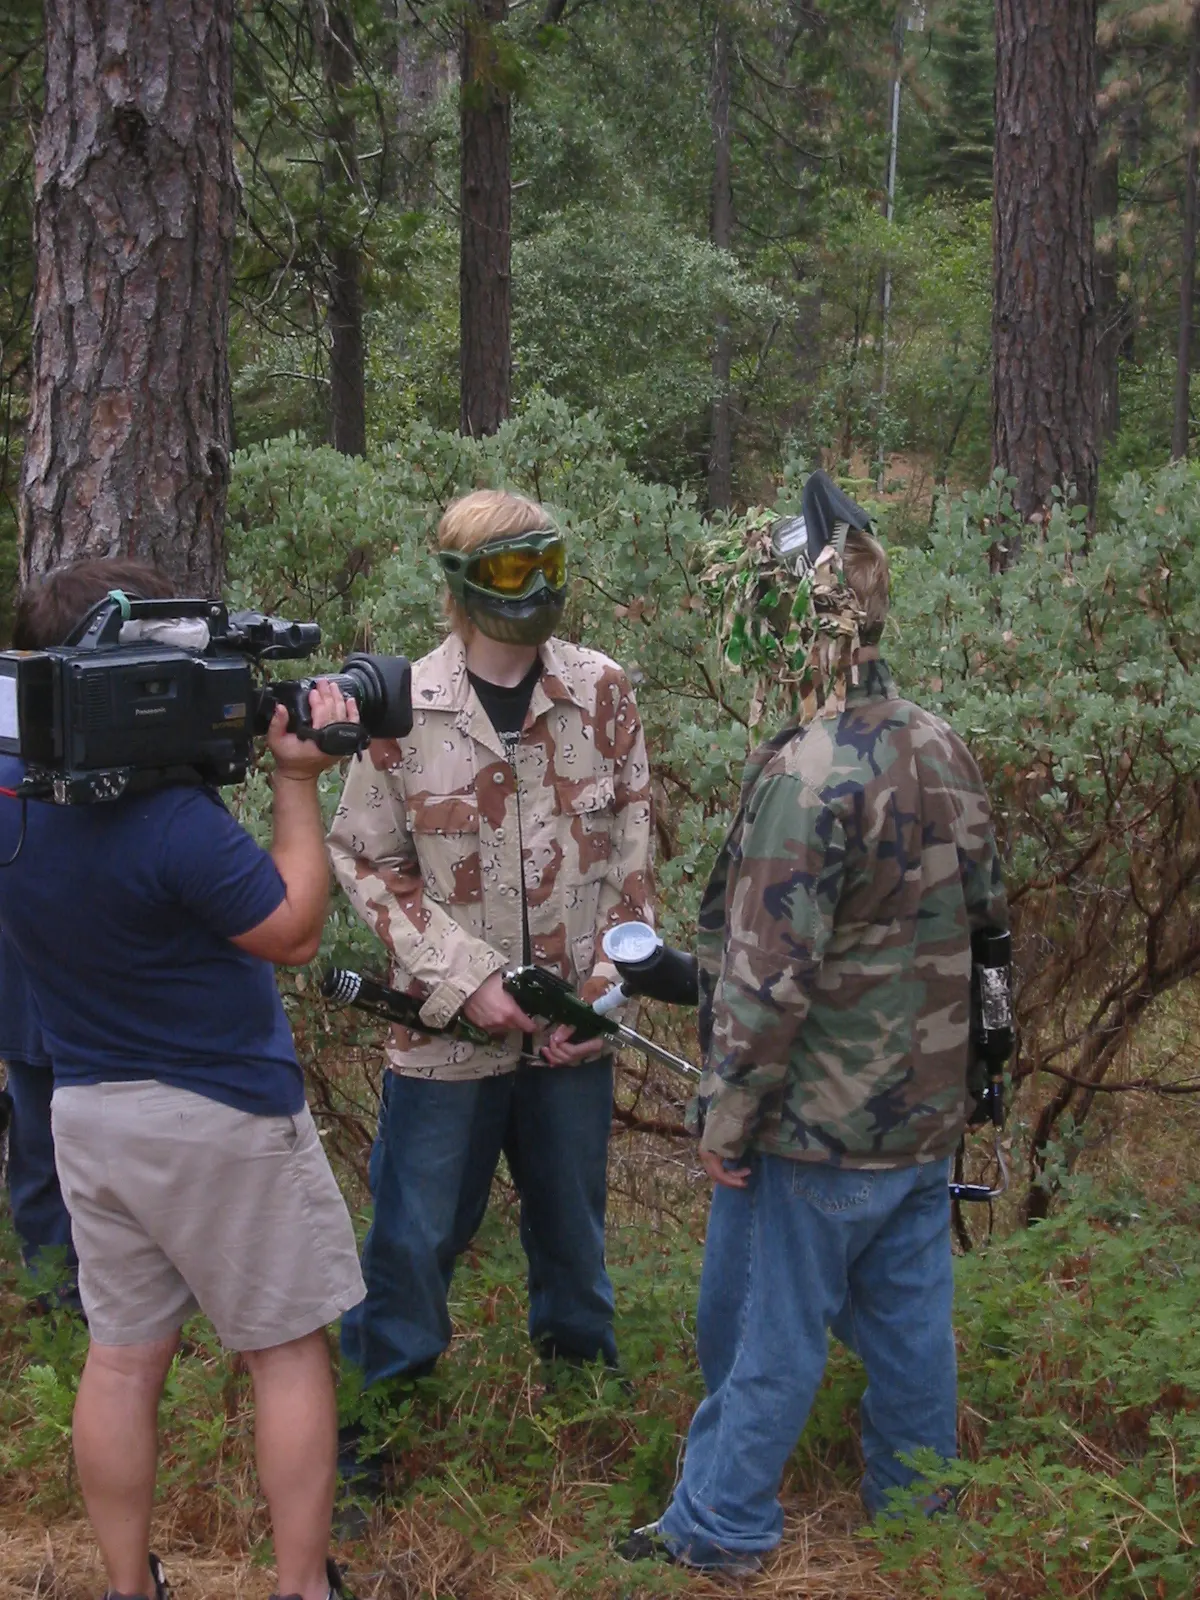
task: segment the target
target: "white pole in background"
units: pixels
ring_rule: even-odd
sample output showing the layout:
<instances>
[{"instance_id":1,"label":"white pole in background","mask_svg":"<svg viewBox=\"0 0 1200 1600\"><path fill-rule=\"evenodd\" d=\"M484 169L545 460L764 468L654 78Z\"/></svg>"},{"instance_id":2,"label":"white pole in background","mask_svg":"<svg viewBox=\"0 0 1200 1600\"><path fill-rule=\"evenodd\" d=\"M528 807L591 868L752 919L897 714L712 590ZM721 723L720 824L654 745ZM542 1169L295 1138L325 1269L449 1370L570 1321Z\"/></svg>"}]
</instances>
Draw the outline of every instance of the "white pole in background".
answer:
<instances>
[{"instance_id":1,"label":"white pole in background","mask_svg":"<svg viewBox=\"0 0 1200 1600\"><path fill-rule=\"evenodd\" d=\"M925 7L923 3L914 3L911 16L902 2L897 8L893 32L894 67L892 80L890 142L887 182L886 220L889 226L894 222L902 78L901 73L906 29L924 32ZM888 362L888 333L892 294L892 271L890 263L885 270L882 298L880 410L881 414L887 397L889 377ZM877 467L877 492L882 492L885 473L885 456L880 434Z\"/></svg>"},{"instance_id":2,"label":"white pole in background","mask_svg":"<svg viewBox=\"0 0 1200 1600\"><path fill-rule=\"evenodd\" d=\"M892 80L890 146L887 182L886 220L890 228L894 221L901 90L901 69L905 23L904 6L898 6L893 33L894 68ZM881 419L888 392L888 337L892 290L892 270L890 263L885 269L882 299L880 405ZM881 432L878 441L876 484L877 492L882 492L885 478L885 454Z\"/></svg>"}]
</instances>

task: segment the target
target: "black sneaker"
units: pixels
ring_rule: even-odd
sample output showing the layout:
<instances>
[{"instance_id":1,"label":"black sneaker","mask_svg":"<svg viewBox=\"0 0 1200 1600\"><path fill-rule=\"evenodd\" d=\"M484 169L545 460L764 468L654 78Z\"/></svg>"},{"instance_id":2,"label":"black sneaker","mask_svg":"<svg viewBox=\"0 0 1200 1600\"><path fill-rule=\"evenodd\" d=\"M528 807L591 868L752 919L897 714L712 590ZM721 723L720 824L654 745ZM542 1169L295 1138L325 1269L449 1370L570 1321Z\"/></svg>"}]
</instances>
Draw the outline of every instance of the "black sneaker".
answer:
<instances>
[{"instance_id":1,"label":"black sneaker","mask_svg":"<svg viewBox=\"0 0 1200 1600\"><path fill-rule=\"evenodd\" d=\"M335 1508L333 1528L335 1538L340 1542L354 1542L366 1537L371 1519L371 1508L383 1500L385 1491L384 1474L384 1458L377 1453L363 1451L362 1446L365 1431L359 1423L351 1423L339 1428L337 1467L339 1486L338 1502Z\"/></svg>"},{"instance_id":2,"label":"black sneaker","mask_svg":"<svg viewBox=\"0 0 1200 1600\"><path fill-rule=\"evenodd\" d=\"M148 1557L150 1571L154 1584L153 1600L170 1600L170 1590L161 1560L152 1551ZM106 1590L105 1600L152 1600L145 1595L130 1596L121 1594L116 1591Z\"/></svg>"},{"instance_id":3,"label":"black sneaker","mask_svg":"<svg viewBox=\"0 0 1200 1600\"><path fill-rule=\"evenodd\" d=\"M594 1369L602 1359L600 1351L587 1356L558 1344L553 1338L545 1338L538 1343L538 1352L542 1365L542 1376L546 1389L551 1392L570 1384L574 1377L585 1370ZM623 1396L630 1399L634 1393L633 1382L619 1365L604 1360L601 1369L604 1379L615 1381Z\"/></svg>"},{"instance_id":4,"label":"black sneaker","mask_svg":"<svg viewBox=\"0 0 1200 1600\"><path fill-rule=\"evenodd\" d=\"M693 1562L678 1554L669 1547L657 1521L633 1530L624 1538L614 1543L615 1553L622 1559L629 1562L650 1560L699 1572L726 1577L746 1577L758 1573L762 1566L762 1558L752 1553L736 1554L731 1552L726 1559L709 1563Z\"/></svg>"},{"instance_id":5,"label":"black sneaker","mask_svg":"<svg viewBox=\"0 0 1200 1600\"><path fill-rule=\"evenodd\" d=\"M622 1539L614 1541L614 1550L619 1557L627 1562L656 1561L672 1565L680 1564L676 1556L661 1534L658 1523L655 1522L633 1530Z\"/></svg>"}]
</instances>

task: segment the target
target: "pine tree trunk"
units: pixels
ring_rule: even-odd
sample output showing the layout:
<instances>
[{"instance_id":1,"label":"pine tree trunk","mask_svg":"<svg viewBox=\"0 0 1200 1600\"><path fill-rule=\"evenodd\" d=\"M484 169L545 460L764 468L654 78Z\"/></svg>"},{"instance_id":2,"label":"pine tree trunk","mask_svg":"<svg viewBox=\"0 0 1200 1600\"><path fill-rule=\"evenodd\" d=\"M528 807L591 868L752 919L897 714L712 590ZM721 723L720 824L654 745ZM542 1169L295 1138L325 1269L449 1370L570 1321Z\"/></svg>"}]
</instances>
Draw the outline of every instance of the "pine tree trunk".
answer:
<instances>
[{"instance_id":1,"label":"pine tree trunk","mask_svg":"<svg viewBox=\"0 0 1200 1600\"><path fill-rule=\"evenodd\" d=\"M710 107L714 157L710 228L712 245L727 252L732 244L733 221L730 114L731 102L730 43L727 19L720 14L714 30ZM715 510L729 509L732 499L732 402L731 395L732 341L728 314L722 311L717 320L712 364L713 392L707 483L709 508Z\"/></svg>"},{"instance_id":2,"label":"pine tree trunk","mask_svg":"<svg viewBox=\"0 0 1200 1600\"><path fill-rule=\"evenodd\" d=\"M493 434L508 415L510 398L511 285L510 99L503 82L492 29L506 20L509 0L471 0L464 23L461 51L460 286L460 432L469 436Z\"/></svg>"},{"instance_id":3,"label":"pine tree trunk","mask_svg":"<svg viewBox=\"0 0 1200 1600\"><path fill-rule=\"evenodd\" d=\"M1182 242L1176 378L1172 443L1172 456L1177 459L1187 459L1190 440L1190 388L1194 321L1198 207L1198 171L1200 161L1200 3L1193 8L1190 36L1187 121L1187 154Z\"/></svg>"},{"instance_id":4,"label":"pine tree trunk","mask_svg":"<svg viewBox=\"0 0 1200 1600\"><path fill-rule=\"evenodd\" d=\"M1016 507L1027 518L1046 512L1056 486L1075 484L1080 500L1093 510L1097 493L1093 191L1097 137L1095 61L1096 0L996 0L996 134L994 214L993 405L993 461L1016 479Z\"/></svg>"},{"instance_id":5,"label":"pine tree trunk","mask_svg":"<svg viewBox=\"0 0 1200 1600\"><path fill-rule=\"evenodd\" d=\"M361 280L361 253L357 236L352 236L346 219L354 214L356 206L340 204L333 229L333 241L329 247L327 324L330 338L330 434L334 448L347 455L362 456L366 453L365 350ZM327 6L318 0L315 16L315 29L330 104L327 134L330 152L326 167L327 190L334 195L357 192L360 186L354 117L345 104L356 78L356 50L352 15L346 6Z\"/></svg>"},{"instance_id":6,"label":"pine tree trunk","mask_svg":"<svg viewBox=\"0 0 1200 1600\"><path fill-rule=\"evenodd\" d=\"M230 443L230 396L227 357L231 253L237 204L232 152L232 0L159 0L152 6L117 0L96 7L81 0L46 0L45 108L36 149L35 234L37 265L29 432L22 474L22 576L80 557L122 554L157 561L186 591L215 594L220 586Z\"/></svg>"}]
</instances>

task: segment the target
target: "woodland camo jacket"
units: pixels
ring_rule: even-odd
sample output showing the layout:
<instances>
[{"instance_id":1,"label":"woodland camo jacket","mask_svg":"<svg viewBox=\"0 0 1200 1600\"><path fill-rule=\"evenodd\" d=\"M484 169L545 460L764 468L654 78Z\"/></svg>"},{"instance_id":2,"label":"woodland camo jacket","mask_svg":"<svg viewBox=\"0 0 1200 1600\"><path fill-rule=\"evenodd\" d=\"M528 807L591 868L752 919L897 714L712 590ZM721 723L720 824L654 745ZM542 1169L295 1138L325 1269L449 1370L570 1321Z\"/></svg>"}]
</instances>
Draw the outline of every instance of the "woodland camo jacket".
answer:
<instances>
[{"instance_id":1,"label":"woodland camo jacket","mask_svg":"<svg viewBox=\"0 0 1200 1600\"><path fill-rule=\"evenodd\" d=\"M747 764L740 806L701 904L701 961L708 998L701 1016L707 1066L691 1116L703 1122L702 1148L730 1158L756 1150L804 1161L858 1168L899 1168L947 1157L958 1144L966 1117L971 932L980 927L1007 928L1007 911L986 793L978 769L959 737L940 719L899 697L885 664L864 662L841 715L783 731L758 749Z\"/></svg>"},{"instance_id":2,"label":"woodland camo jacket","mask_svg":"<svg viewBox=\"0 0 1200 1600\"><path fill-rule=\"evenodd\" d=\"M329 838L334 870L357 912L388 948L394 984L424 998L422 1019L444 1027L489 974L522 963L522 881L527 902L532 961L563 976L591 1000L617 980L615 970L599 958L602 933L621 920L652 920L650 775L642 728L630 683L617 664L603 655L553 638L540 648L543 666L512 761L469 681L463 643L454 635L413 667L414 727L405 739L373 742L365 758L352 763ZM471 1080L514 1069L522 1040L516 1033L485 1046L392 1027L388 1065L405 1076Z\"/></svg>"}]
</instances>

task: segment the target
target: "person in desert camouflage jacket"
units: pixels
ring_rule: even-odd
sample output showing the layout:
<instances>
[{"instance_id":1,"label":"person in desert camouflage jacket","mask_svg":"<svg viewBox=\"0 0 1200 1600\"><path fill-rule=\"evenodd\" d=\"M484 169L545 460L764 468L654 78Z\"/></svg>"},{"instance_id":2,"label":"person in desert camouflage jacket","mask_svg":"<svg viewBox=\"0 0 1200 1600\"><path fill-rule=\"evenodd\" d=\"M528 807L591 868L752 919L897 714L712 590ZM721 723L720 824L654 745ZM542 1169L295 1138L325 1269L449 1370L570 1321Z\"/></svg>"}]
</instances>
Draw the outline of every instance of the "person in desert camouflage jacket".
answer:
<instances>
[{"instance_id":1,"label":"person in desert camouflage jacket","mask_svg":"<svg viewBox=\"0 0 1200 1600\"><path fill-rule=\"evenodd\" d=\"M1008 924L986 790L972 757L947 724L901 697L876 647L887 607L887 556L869 533L850 531L844 549L848 685L823 715L766 741L749 760L738 811L705 894L701 910L702 1034L707 1069L689 1115L701 1130L701 1162L715 1186L698 1315L698 1347L708 1393L692 1421L681 1478L664 1516L624 1541L624 1553L737 1572L753 1569L782 1536L779 1483L822 1378L829 1329L862 1356L869 1381L862 1405L865 1505L874 1514L916 1479L905 1458L922 1447L945 1459L955 1455L956 1407L948 1185L950 1161L966 1123L971 932ZM948 1503L934 1488L926 1509Z\"/></svg>"},{"instance_id":2,"label":"person in desert camouflage jacket","mask_svg":"<svg viewBox=\"0 0 1200 1600\"><path fill-rule=\"evenodd\" d=\"M354 907L390 953L393 982L424 998L421 1015L433 1028L448 1025L489 976L521 963L524 908L533 963L556 971L592 1000L618 980L616 970L600 956L600 937L616 922L649 918L649 764L632 687L619 666L601 654L551 637L541 646L526 728L509 751L471 684L463 639L454 633L413 667L414 728L406 740L375 740L365 760L352 766L329 839L336 872ZM510 1029L482 1047L448 1035L417 1034L395 1024L387 1047L388 1065L401 1076L466 1082L514 1070L522 1058L521 1033Z\"/></svg>"},{"instance_id":3,"label":"person in desert camouflage jacket","mask_svg":"<svg viewBox=\"0 0 1200 1600\"><path fill-rule=\"evenodd\" d=\"M545 1357L616 1362L612 1293L604 1262L607 1146L612 1109L612 1065L598 1043L574 1044L564 1028L544 1035L501 987L504 970L531 961L564 977L589 1000L608 988L617 975L601 958L601 935L618 921L652 919L650 774L641 724L630 682L615 661L551 635L566 598L563 538L543 508L516 495L481 490L451 505L439 526L439 559L447 575L452 633L413 669L414 726L408 738L373 743L366 759L352 765L330 837L335 872L356 910L387 948L394 983L423 999L422 1018L438 1029L461 1013L493 1035L489 1045L392 1028L379 1130L371 1166L374 1218L363 1250L368 1299L343 1322L343 1349L367 1385L427 1373L450 1340L447 1290L454 1264L481 1222L498 1157L503 1150L521 1198L521 1237L529 1261L530 1336ZM345 1474L364 1473L352 1426L343 1438Z\"/></svg>"}]
</instances>

